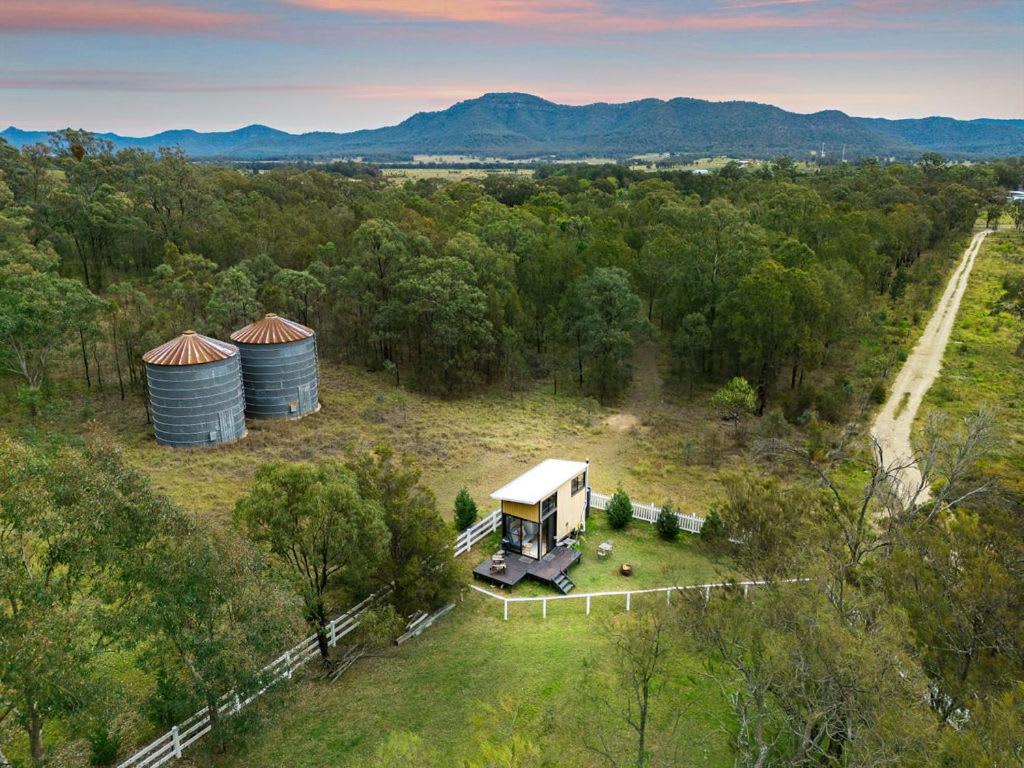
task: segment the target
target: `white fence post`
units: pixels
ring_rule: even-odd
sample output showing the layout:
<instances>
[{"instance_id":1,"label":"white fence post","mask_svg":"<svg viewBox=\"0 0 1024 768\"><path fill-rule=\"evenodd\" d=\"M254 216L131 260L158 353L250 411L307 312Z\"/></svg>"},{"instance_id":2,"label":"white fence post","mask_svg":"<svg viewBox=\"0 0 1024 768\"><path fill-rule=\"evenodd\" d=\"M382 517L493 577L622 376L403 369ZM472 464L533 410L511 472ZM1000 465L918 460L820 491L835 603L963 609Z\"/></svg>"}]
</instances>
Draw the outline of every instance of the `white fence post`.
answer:
<instances>
[{"instance_id":1,"label":"white fence post","mask_svg":"<svg viewBox=\"0 0 1024 768\"><path fill-rule=\"evenodd\" d=\"M631 596L631 592L627 592L626 595L626 600L625 607L626 611L630 611Z\"/></svg>"},{"instance_id":2,"label":"white fence post","mask_svg":"<svg viewBox=\"0 0 1024 768\"><path fill-rule=\"evenodd\" d=\"M177 725L171 727L171 738L174 757L181 758L182 756L181 742L179 729Z\"/></svg>"},{"instance_id":3,"label":"white fence post","mask_svg":"<svg viewBox=\"0 0 1024 768\"><path fill-rule=\"evenodd\" d=\"M506 599L502 602L504 602L504 620L508 621L508 600Z\"/></svg>"},{"instance_id":4,"label":"white fence post","mask_svg":"<svg viewBox=\"0 0 1024 768\"><path fill-rule=\"evenodd\" d=\"M666 590L666 604L670 605L671 603L670 599L671 593L671 588L667 589Z\"/></svg>"},{"instance_id":5,"label":"white fence post","mask_svg":"<svg viewBox=\"0 0 1024 768\"><path fill-rule=\"evenodd\" d=\"M288 679L291 679L293 674L292 665L292 661L291 652L287 651L285 654L286 666L286 675Z\"/></svg>"},{"instance_id":6,"label":"white fence post","mask_svg":"<svg viewBox=\"0 0 1024 768\"><path fill-rule=\"evenodd\" d=\"M591 605L591 596L587 594L586 599L586 615L590 615Z\"/></svg>"},{"instance_id":7,"label":"white fence post","mask_svg":"<svg viewBox=\"0 0 1024 768\"><path fill-rule=\"evenodd\" d=\"M546 619L547 615L547 599L543 599L545 600L542 600L542 618Z\"/></svg>"}]
</instances>

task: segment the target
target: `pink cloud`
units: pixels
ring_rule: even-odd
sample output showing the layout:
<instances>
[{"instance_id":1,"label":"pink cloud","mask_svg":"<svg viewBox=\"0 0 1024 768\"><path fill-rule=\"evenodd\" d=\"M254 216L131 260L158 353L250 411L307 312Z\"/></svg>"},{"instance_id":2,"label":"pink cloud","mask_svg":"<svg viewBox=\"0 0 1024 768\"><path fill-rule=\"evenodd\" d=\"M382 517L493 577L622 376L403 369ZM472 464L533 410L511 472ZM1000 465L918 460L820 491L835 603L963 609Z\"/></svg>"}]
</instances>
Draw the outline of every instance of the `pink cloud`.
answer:
<instances>
[{"instance_id":1,"label":"pink cloud","mask_svg":"<svg viewBox=\"0 0 1024 768\"><path fill-rule=\"evenodd\" d=\"M151 34L210 32L252 22L257 18L249 14L213 11L200 7L163 3L140 3L129 0L102 0L87 2L76 0L4 0L0 18L0 31L33 32L77 31L122 31Z\"/></svg>"},{"instance_id":2,"label":"pink cloud","mask_svg":"<svg viewBox=\"0 0 1024 768\"><path fill-rule=\"evenodd\" d=\"M611 32L653 32L667 30L721 30L728 31L786 29L831 25L838 20L832 13L803 14L739 13L735 11L766 5L810 4L816 0L753 0L747 5L726 6L700 13L679 13L674 11L646 12L634 9L615 10L599 0L478 0L472 2L451 2L447 0L283 0L288 4L319 11L332 11L375 18L412 21L439 21L463 23L478 23L522 27L562 27L568 30L581 29Z\"/></svg>"},{"instance_id":3,"label":"pink cloud","mask_svg":"<svg viewBox=\"0 0 1024 768\"><path fill-rule=\"evenodd\" d=\"M335 11L378 17L406 19L523 25L550 23L573 22L585 17L592 17L600 13L599 6L592 0L554 0L548 3L541 0L476 0L472 2L449 2L445 0L285 0L291 4L316 10Z\"/></svg>"}]
</instances>

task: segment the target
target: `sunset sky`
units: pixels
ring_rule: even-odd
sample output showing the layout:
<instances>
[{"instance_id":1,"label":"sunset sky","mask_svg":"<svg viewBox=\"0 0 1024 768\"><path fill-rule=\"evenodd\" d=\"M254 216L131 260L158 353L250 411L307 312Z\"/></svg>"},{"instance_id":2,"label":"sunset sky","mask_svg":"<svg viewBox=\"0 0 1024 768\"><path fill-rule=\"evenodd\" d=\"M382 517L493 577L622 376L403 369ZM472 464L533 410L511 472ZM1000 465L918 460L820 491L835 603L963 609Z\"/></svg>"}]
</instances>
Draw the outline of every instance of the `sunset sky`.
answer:
<instances>
[{"instance_id":1,"label":"sunset sky","mask_svg":"<svg viewBox=\"0 0 1024 768\"><path fill-rule=\"evenodd\" d=\"M439 109L489 91L524 91L563 103L617 102L652 96L755 100L802 112L833 108L864 116L1024 117L1024 0L464 0L231 0L135 2L128 0L0 0L0 128L52 129L69 125L136 135L172 128L225 130L256 122L291 131L347 130L393 124L417 111Z\"/></svg>"}]
</instances>

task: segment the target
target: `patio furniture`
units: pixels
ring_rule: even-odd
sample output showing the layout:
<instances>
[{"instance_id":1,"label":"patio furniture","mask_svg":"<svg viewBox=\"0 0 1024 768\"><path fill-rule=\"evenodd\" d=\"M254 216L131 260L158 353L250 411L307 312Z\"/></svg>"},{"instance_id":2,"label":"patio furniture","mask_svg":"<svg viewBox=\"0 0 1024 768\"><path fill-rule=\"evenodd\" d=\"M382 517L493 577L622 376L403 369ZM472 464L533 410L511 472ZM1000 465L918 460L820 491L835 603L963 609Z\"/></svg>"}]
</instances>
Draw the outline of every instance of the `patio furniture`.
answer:
<instances>
[{"instance_id":1,"label":"patio furniture","mask_svg":"<svg viewBox=\"0 0 1024 768\"><path fill-rule=\"evenodd\" d=\"M605 541L600 544L597 549L597 554L599 558L604 559L612 552L613 546L611 542Z\"/></svg>"},{"instance_id":2,"label":"patio furniture","mask_svg":"<svg viewBox=\"0 0 1024 768\"><path fill-rule=\"evenodd\" d=\"M507 566L503 550L492 555L490 569L491 572L506 572Z\"/></svg>"}]
</instances>

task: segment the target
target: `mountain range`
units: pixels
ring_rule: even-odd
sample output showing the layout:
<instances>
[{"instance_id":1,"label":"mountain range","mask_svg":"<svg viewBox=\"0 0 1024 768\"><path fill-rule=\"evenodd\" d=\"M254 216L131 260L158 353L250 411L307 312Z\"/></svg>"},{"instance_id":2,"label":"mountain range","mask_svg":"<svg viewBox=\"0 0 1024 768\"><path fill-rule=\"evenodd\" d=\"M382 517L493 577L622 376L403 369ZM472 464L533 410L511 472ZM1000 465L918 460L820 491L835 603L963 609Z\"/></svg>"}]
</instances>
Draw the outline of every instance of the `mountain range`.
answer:
<instances>
[{"instance_id":1,"label":"mountain range","mask_svg":"<svg viewBox=\"0 0 1024 768\"><path fill-rule=\"evenodd\" d=\"M229 132L167 131L143 138L99 133L117 148L137 147L149 150L177 146L194 158L244 160L354 158L389 161L410 159L414 155L462 155L516 159L604 157L621 158L650 153L770 158L785 154L804 159L824 144L827 155L835 157L844 151L848 159L870 156L893 156L909 160L929 151L960 159L1024 155L1024 119L957 120L944 117L896 120L853 117L834 109L810 114L793 113L771 105L742 101L714 102L690 98L648 99L616 104L562 105L524 93L489 93L439 111L417 113L395 126L344 133L320 132L293 134L256 124ZM0 136L15 146L47 141L48 133L8 127Z\"/></svg>"}]
</instances>

